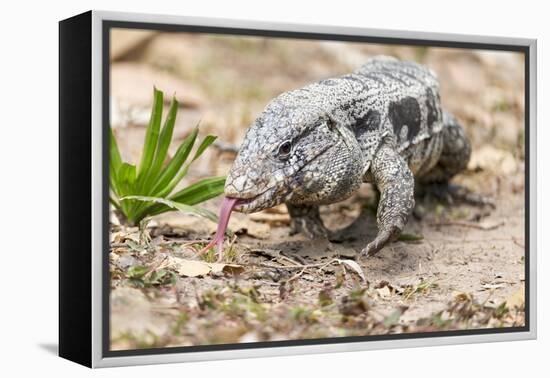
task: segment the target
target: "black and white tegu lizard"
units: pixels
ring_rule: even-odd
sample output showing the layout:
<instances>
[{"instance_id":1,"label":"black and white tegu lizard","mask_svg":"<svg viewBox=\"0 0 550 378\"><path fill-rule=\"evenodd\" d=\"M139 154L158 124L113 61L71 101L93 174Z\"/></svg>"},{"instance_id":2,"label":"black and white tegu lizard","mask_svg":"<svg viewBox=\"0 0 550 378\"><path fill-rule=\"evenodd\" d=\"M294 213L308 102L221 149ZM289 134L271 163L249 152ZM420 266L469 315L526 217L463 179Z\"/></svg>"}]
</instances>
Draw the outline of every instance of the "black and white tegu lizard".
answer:
<instances>
[{"instance_id":1,"label":"black and white tegu lizard","mask_svg":"<svg viewBox=\"0 0 550 378\"><path fill-rule=\"evenodd\" d=\"M471 147L463 129L452 115L441 109L438 79L430 69L416 63L400 61L392 57L379 56L371 59L353 73L320 81L282 94L273 99L249 128L235 161L227 177L218 233L212 244L221 243L231 210L251 213L283 203L289 208L292 233L301 232L312 238L327 236L327 231L319 215L319 205L328 204L346 199L359 189L360 183L372 183L380 192L377 214L378 234L362 251L368 255L376 252L399 235L413 210L415 183L447 183L450 178L465 168L470 157Z\"/></svg>"}]
</instances>

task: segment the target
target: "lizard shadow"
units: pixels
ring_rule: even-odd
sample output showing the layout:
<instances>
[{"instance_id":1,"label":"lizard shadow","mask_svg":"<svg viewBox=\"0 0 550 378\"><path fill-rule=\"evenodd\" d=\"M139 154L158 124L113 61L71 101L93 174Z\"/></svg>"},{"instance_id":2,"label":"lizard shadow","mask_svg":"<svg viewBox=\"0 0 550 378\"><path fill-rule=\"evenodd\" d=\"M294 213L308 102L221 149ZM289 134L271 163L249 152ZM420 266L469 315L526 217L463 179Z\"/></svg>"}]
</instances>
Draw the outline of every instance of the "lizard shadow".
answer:
<instances>
[{"instance_id":1,"label":"lizard shadow","mask_svg":"<svg viewBox=\"0 0 550 378\"><path fill-rule=\"evenodd\" d=\"M399 241L389 244L374 256L366 258L361 256L361 250L371 241L375 238L378 229L375 216L371 208L363 208L357 218L348 225L342 228L330 231L328 239L309 240L302 236L289 238L270 245L270 248L277 249L298 260L311 262L322 261L333 258L354 259L371 270L394 274L413 271L417 269L419 260L424 258L418 245L413 245Z\"/></svg>"}]
</instances>

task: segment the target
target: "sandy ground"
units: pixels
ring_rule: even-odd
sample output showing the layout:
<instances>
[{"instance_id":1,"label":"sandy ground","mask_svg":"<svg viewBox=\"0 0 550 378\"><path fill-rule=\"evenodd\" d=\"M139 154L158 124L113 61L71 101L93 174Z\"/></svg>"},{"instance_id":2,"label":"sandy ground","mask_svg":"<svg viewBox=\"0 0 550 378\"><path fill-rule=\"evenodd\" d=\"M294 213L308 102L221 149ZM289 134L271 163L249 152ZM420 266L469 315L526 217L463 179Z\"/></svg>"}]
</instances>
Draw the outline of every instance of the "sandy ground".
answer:
<instances>
[{"instance_id":1,"label":"sandy ground","mask_svg":"<svg viewBox=\"0 0 550 378\"><path fill-rule=\"evenodd\" d=\"M217 134L222 145L238 145L248 124L274 95L312 81L351 71L369 56L382 53L428 64L440 77L444 106L458 116L470 136L475 150L469 168L454 181L495 199L496 209L442 204L430 197L418 198L417 215L407 224L404 237L370 259L357 258L357 254L376 234L372 187L365 185L358 194L344 202L321 208L326 225L334 231L329 241L312 242L299 235L288 237L288 216L283 206L249 216L235 213L229 227L237 234L226 250L225 266L193 266L189 261L210 264L214 256L196 257L197 243L208 239L216 227L210 221L176 213L155 217L144 232L121 225L113 218L111 260L112 285L111 304L111 336L113 349L357 335L523 325L524 255L524 229L523 62L519 56L508 53L295 41L280 42L252 38L229 41L221 37L203 37L145 33L138 35L122 32L114 35L112 75L112 123L125 160L138 161L151 100L152 84L168 93L175 91L184 104L179 112L173 149L200 119L202 133ZM234 154L213 148L194 165L187 181L228 172ZM208 202L203 206L217 212L220 199ZM146 275L139 275L139 267L145 267Z\"/></svg>"}]
</instances>

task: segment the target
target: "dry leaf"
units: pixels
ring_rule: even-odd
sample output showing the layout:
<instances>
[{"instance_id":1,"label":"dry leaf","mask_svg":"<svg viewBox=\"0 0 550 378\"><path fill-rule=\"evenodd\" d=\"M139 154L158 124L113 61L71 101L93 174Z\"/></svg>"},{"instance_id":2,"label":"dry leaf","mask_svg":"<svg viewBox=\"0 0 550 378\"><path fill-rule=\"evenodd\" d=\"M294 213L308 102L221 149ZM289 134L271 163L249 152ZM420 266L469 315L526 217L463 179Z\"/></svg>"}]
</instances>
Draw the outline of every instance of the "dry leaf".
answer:
<instances>
[{"instance_id":1,"label":"dry leaf","mask_svg":"<svg viewBox=\"0 0 550 378\"><path fill-rule=\"evenodd\" d=\"M241 274L245 270L243 266L235 264L212 263L211 263L210 265L212 273L218 273L222 272L227 274L236 275Z\"/></svg>"},{"instance_id":2,"label":"dry leaf","mask_svg":"<svg viewBox=\"0 0 550 378\"><path fill-rule=\"evenodd\" d=\"M181 276L194 277L204 276L213 273L222 273L234 275L238 275L244 271L244 267L236 264L212 263L208 263L204 261L191 260L174 257L169 257L167 265L175 269Z\"/></svg>"},{"instance_id":3,"label":"dry leaf","mask_svg":"<svg viewBox=\"0 0 550 378\"><path fill-rule=\"evenodd\" d=\"M110 243L123 243L124 240L126 235L124 232L120 231L115 231L117 232L111 232L110 235Z\"/></svg>"},{"instance_id":4,"label":"dry leaf","mask_svg":"<svg viewBox=\"0 0 550 378\"><path fill-rule=\"evenodd\" d=\"M455 301L461 302L468 301L472 301L473 299L472 295L469 293L462 292L458 291L453 292L453 294Z\"/></svg>"},{"instance_id":5,"label":"dry leaf","mask_svg":"<svg viewBox=\"0 0 550 378\"><path fill-rule=\"evenodd\" d=\"M351 269L360 276L360 277L365 284L367 282L366 278L362 269L358 263L352 260L335 259L338 263L343 264Z\"/></svg>"},{"instance_id":6,"label":"dry leaf","mask_svg":"<svg viewBox=\"0 0 550 378\"><path fill-rule=\"evenodd\" d=\"M191 277L205 276L212 270L209 264L202 261L188 260L176 258L172 258L173 260L170 265L182 276Z\"/></svg>"}]
</instances>

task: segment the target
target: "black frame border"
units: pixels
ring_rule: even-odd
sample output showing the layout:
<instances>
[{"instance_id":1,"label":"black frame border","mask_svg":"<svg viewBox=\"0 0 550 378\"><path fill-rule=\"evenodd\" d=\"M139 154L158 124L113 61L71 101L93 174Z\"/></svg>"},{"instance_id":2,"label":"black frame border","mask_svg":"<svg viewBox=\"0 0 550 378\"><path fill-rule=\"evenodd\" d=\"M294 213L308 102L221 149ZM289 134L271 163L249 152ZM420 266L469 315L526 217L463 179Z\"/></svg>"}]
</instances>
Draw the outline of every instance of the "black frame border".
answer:
<instances>
[{"instance_id":1,"label":"black frame border","mask_svg":"<svg viewBox=\"0 0 550 378\"><path fill-rule=\"evenodd\" d=\"M427 39L368 36L307 32L194 25L129 21L103 20L101 24L102 44L102 84L103 184L103 223L102 288L102 358L133 356L249 349L349 343L373 341L432 338L454 336L530 332L530 305L530 235L530 147L530 46L496 43L446 41ZM227 35L337 41L452 48L518 52L524 55L525 145L525 258L524 263L525 273L525 326L519 327L495 328L396 334L358 336L245 343L220 344L123 350L114 351L110 349L110 304L109 300L110 288L109 263L109 158L108 150L109 142L110 76L110 32L112 28L141 29L169 32L203 33Z\"/></svg>"},{"instance_id":2,"label":"black frame border","mask_svg":"<svg viewBox=\"0 0 550 378\"><path fill-rule=\"evenodd\" d=\"M92 253L91 242L92 214L92 182L91 177L92 155L91 151L92 109L91 99L92 85L92 12L89 11L59 22L59 210L59 308L59 356L86 366L92 367L92 307L91 303L92 289L92 270L90 265Z\"/></svg>"}]
</instances>

